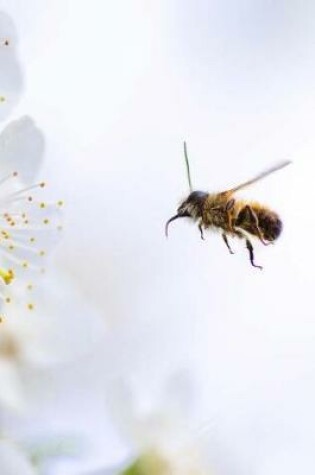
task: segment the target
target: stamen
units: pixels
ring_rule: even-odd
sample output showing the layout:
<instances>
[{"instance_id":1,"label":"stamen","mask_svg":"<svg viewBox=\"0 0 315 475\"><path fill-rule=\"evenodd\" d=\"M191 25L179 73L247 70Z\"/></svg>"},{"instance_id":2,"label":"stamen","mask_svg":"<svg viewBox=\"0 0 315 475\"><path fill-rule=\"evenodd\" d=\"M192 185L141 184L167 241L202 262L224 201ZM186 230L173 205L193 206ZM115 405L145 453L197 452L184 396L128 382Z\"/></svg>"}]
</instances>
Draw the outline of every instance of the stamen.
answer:
<instances>
[{"instance_id":1,"label":"stamen","mask_svg":"<svg viewBox=\"0 0 315 475\"><path fill-rule=\"evenodd\" d=\"M0 185L1 185L10 179L11 179L17 176L19 174L16 172L12 172L14 173L11 173L7 175L0 180Z\"/></svg>"},{"instance_id":2,"label":"stamen","mask_svg":"<svg viewBox=\"0 0 315 475\"><path fill-rule=\"evenodd\" d=\"M30 269L36 271L41 271L41 269L39 266L29 262L21 259L15 256L10 252L0 246L0 252L9 260L21 268L26 269Z\"/></svg>"},{"instance_id":3,"label":"stamen","mask_svg":"<svg viewBox=\"0 0 315 475\"><path fill-rule=\"evenodd\" d=\"M45 186L45 182L41 182L21 189L13 193L8 196L8 199L13 199L11 198L19 197L24 194L31 190L38 188L42 188ZM29 201L32 201L32 197L30 196L28 197Z\"/></svg>"},{"instance_id":4,"label":"stamen","mask_svg":"<svg viewBox=\"0 0 315 475\"><path fill-rule=\"evenodd\" d=\"M17 249L22 249L27 251L33 254L37 254L41 256L45 255L45 251L36 247L25 244L24 243L17 240L10 240L10 243L7 248L9 251L13 251Z\"/></svg>"}]
</instances>

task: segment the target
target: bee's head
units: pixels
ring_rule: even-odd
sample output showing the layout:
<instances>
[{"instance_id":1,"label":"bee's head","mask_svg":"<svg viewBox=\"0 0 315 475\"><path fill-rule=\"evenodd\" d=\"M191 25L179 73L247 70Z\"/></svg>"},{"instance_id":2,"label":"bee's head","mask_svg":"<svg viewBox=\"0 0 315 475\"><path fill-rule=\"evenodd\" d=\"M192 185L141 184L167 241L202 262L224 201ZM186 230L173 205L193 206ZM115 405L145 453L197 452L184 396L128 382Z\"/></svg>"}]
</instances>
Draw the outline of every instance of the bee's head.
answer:
<instances>
[{"instance_id":1,"label":"bee's head","mask_svg":"<svg viewBox=\"0 0 315 475\"><path fill-rule=\"evenodd\" d=\"M165 227L165 231L166 237L168 234L168 227L171 222L179 218L185 217L189 217L193 219L197 219L200 216L204 202L209 193L198 191L193 191L180 205L177 210L177 214L168 220Z\"/></svg>"}]
</instances>

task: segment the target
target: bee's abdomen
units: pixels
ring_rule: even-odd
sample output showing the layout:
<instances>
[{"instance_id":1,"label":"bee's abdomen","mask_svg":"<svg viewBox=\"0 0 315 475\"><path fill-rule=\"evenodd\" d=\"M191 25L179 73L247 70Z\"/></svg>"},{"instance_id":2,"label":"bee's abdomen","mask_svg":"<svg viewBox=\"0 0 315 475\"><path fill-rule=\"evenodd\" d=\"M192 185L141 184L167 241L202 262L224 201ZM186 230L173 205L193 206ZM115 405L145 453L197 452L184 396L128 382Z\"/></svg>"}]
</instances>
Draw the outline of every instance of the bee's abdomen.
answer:
<instances>
[{"instance_id":1,"label":"bee's abdomen","mask_svg":"<svg viewBox=\"0 0 315 475\"><path fill-rule=\"evenodd\" d=\"M261 209L257 214L260 229L262 230L265 239L269 241L273 241L277 239L280 235L283 227L282 222L279 217L276 213L268 210Z\"/></svg>"},{"instance_id":2,"label":"bee's abdomen","mask_svg":"<svg viewBox=\"0 0 315 475\"><path fill-rule=\"evenodd\" d=\"M252 208L255 213L258 219L258 224L261 231L265 240L269 241L273 241L277 239L280 235L283 227L282 222L278 215L274 212L265 208L256 208L254 207ZM235 223L235 225L242 228L253 235L257 235L255 225L249 215L248 211L245 206L239 213Z\"/></svg>"}]
</instances>

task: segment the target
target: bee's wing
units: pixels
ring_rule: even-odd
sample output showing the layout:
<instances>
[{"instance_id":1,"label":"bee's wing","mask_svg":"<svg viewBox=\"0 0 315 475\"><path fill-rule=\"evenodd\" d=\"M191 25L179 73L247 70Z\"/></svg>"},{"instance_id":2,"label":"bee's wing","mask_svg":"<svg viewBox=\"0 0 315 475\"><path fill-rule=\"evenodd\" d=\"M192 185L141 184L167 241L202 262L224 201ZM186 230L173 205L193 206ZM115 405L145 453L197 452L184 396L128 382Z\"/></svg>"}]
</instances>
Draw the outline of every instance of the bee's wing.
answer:
<instances>
[{"instance_id":1,"label":"bee's wing","mask_svg":"<svg viewBox=\"0 0 315 475\"><path fill-rule=\"evenodd\" d=\"M291 161L283 161L276 165L259 174L251 179L245 182L240 184L233 188L225 191L225 193L233 193L255 183L269 175L283 168L292 163Z\"/></svg>"}]
</instances>

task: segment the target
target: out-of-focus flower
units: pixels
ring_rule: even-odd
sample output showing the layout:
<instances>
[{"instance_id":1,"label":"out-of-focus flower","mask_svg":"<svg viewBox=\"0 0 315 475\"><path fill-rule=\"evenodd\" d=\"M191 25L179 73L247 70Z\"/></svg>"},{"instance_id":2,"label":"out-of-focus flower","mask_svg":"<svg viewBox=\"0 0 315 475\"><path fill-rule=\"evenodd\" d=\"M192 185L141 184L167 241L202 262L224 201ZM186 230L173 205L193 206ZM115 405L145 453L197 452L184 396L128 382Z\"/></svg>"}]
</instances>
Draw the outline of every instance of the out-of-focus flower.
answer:
<instances>
[{"instance_id":1,"label":"out-of-focus flower","mask_svg":"<svg viewBox=\"0 0 315 475\"><path fill-rule=\"evenodd\" d=\"M125 440L130 449L130 457L118 467L107 467L90 473L89 475L105 475L109 474L124 475L208 475L213 473L210 467L210 462L205 454L200 432L195 425L193 414L192 385L186 374L179 373L171 376L167 382L160 396L155 401L132 390L132 385L127 386L125 382L117 384L109 391L110 395L109 407L122 436Z\"/></svg>"},{"instance_id":2,"label":"out-of-focus flower","mask_svg":"<svg viewBox=\"0 0 315 475\"><path fill-rule=\"evenodd\" d=\"M28 458L18 445L13 442L6 439L0 439L0 461L1 475L36 475L36 471Z\"/></svg>"},{"instance_id":3,"label":"out-of-focus flower","mask_svg":"<svg viewBox=\"0 0 315 475\"><path fill-rule=\"evenodd\" d=\"M22 91L23 84L21 68L17 59L16 50L17 40L17 36L14 25L10 17L5 12L0 12L0 120L6 119L18 100Z\"/></svg>"}]
</instances>

